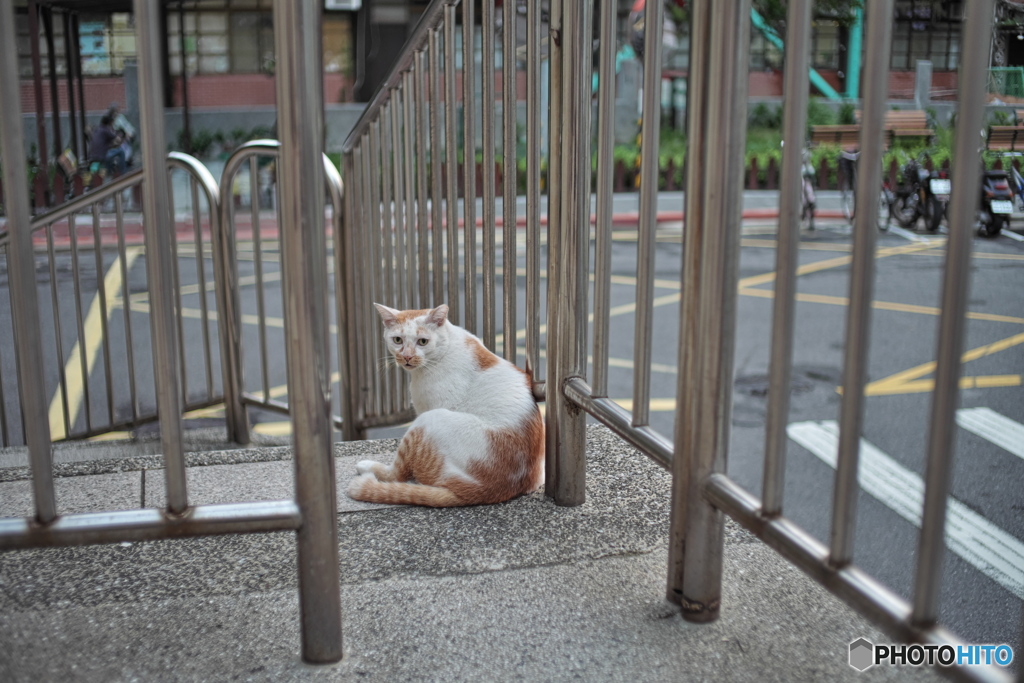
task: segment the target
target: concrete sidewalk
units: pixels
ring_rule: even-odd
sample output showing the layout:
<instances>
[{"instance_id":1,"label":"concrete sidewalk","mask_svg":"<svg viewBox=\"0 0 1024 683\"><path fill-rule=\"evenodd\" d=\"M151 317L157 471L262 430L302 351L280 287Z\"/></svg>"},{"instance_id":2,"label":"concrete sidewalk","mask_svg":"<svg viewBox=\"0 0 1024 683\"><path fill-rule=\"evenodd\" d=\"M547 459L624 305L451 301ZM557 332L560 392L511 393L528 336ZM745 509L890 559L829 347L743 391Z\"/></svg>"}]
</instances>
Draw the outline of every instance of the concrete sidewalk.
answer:
<instances>
[{"instance_id":1,"label":"concrete sidewalk","mask_svg":"<svg viewBox=\"0 0 1024 683\"><path fill-rule=\"evenodd\" d=\"M681 621L677 608L664 600L669 476L601 426L588 431L588 501L578 508L560 508L537 493L502 505L439 510L359 504L343 495L356 461L372 453L390 457L395 441L336 444L345 659L336 665L312 666L301 663L294 533L279 533L0 553L0 681L310 680L435 681L515 680L748 681L888 680L936 677L930 669L875 667L861 674L847 665L848 643L862 636L876 643L890 640L741 529L728 525L722 618L712 625L698 626ZM193 455L188 472L193 503L287 497L292 486L289 448L265 448ZM152 456L131 460L89 460L57 479L61 510L81 511L137 507L143 493L141 470ZM23 469L0 469L0 516L25 515L31 502ZM162 479L155 470L146 479L146 506L160 506Z\"/></svg>"}]
</instances>

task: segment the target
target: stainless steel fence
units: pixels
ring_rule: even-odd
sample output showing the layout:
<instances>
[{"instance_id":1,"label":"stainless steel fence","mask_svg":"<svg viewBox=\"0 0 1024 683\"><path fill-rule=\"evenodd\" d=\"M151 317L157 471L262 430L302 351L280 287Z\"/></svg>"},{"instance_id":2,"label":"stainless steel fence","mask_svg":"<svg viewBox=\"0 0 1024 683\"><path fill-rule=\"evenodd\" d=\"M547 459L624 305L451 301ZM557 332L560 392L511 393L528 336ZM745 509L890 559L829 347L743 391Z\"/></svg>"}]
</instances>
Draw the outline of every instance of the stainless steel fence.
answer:
<instances>
[{"instance_id":1,"label":"stainless steel fence","mask_svg":"<svg viewBox=\"0 0 1024 683\"><path fill-rule=\"evenodd\" d=\"M896 638L935 644L956 644L956 638L938 624L936 606L957 388L977 165L977 144L970 133L959 135L955 157L957 183L946 269L925 506L914 598L912 605L854 565L852 544L872 293L875 228L881 160L893 1L868 0L861 154L840 427L840 447L828 547L783 516L783 477L792 369L801 157L806 129L811 1L788 2L784 177L781 202L762 499L743 489L726 475L731 418L750 16L749 0L692 3L688 92L688 168L682 262L675 433L672 440L649 427L660 98L662 2L647 2L644 21L644 83L635 312L632 409L627 411L608 398L611 259L612 124L614 92L614 5L600 7L596 205L591 215L592 4L570 0L551 3L548 29L542 32L540 2L526 1L526 37L518 41L510 2L499 27L492 0L482 0L479 28L472 3L443 0L430 4L384 84L344 145L344 176L354 183L346 201L347 314L353 318L351 391L357 425L365 427L405 420L410 402L402 377L373 371L380 351L371 300L407 308L449 303L453 321L480 335L488 346L515 360L514 338L527 340L526 366L537 374L541 335L545 335L546 376L535 392L547 398L547 492L558 504L575 505L584 500L584 420L589 413L671 472L673 479L667 595L691 622L713 621L720 611L724 517L729 515ZM515 120L503 95L502 134L495 136L494 37L501 31L501 93L514 92L518 66L526 69L526 269L514 272L517 210L510 193ZM980 130L992 5L973 6L965 21L958 132ZM540 260L540 67L545 52L550 72L547 271ZM963 679L1002 680L1001 672L975 668L950 670ZM525 275L527 313L519 331L515 278ZM496 207L501 205L503 266L500 279L496 265ZM493 182L495 149L502 149L505 186L499 194ZM593 322L592 386L588 378L588 325ZM479 29L482 77L475 70L473 43ZM539 307L541 281L547 282L547 312ZM461 66L462 97L457 97L456 70ZM523 42L518 65L508 57ZM478 87L482 103L478 112L472 105ZM593 306L588 299L593 262ZM457 42L461 24L461 64Z\"/></svg>"},{"instance_id":2,"label":"stainless steel fence","mask_svg":"<svg viewBox=\"0 0 1024 683\"><path fill-rule=\"evenodd\" d=\"M277 0L274 7L280 133L282 275L284 324L291 331L286 346L293 429L296 492L294 500L199 506L189 504L182 446L182 413L187 408L219 401L214 374L213 335L221 337L222 372L232 439L247 440L241 393L237 276L233 270L233 240L221 230L221 203L216 183L198 162L184 155L171 155L168 166L188 172L192 213L191 240L177 232L166 156L161 61L161 6L144 0L134 0L134 12L139 59L140 140L145 167L30 223L26 177L18 171L6 174L7 232L1 246L9 275L15 348L19 380L0 389L18 392L22 440L28 445L36 512L30 518L0 518L0 549L110 542L291 529L297 532L303 659L312 662L338 661L342 654L335 481L332 455L326 282L327 274L323 193L302 193L302 188L324 186L320 44L307 38L320 30L320 5ZM154 417L160 420L168 504L166 508L84 514L62 514L53 487L51 437L77 437ZM19 102L13 0L0 0L0 101ZM138 353L146 346L133 342L133 313L149 314L155 405L147 405L138 391ZM0 111L0 143L4 169L19 169L25 158L19 110L7 107ZM64 362L66 346L75 340L67 370L59 369L59 397L47 411L43 321L52 317L58 367ZM197 296L203 362L184 358L185 297ZM45 236L52 316L42 316L35 278L35 236ZM56 238L66 238L72 270L72 293L58 291ZM135 219L133 239L126 239L125 194L141 186L143 220ZM110 329L115 304L122 308L125 349L112 348ZM188 256L195 256L195 292L178 286ZM119 382L127 384L131 415L114 411ZM221 329L213 332L207 290L211 276ZM89 378L96 354L102 353L104 372L97 391ZM85 290L83 272L88 255L95 261L95 287ZM6 445L14 418L0 400L0 420ZM114 373L112 362L121 350L128 357L128 373ZM139 255L145 258L145 288L131 262ZM341 184L335 173L331 186L335 207L341 208ZM61 311L70 295L75 325L65 324ZM71 395L81 396L84 420L71 408ZM105 230L104 203L112 203L112 230ZM204 233L209 229L212 273L208 273ZM92 221L80 231L77 215L90 210ZM83 296L93 296L96 313L83 307ZM97 403L107 408L104 416L92 415ZM207 208L206 219L201 216L201 193Z\"/></svg>"},{"instance_id":3,"label":"stainless steel fence","mask_svg":"<svg viewBox=\"0 0 1024 683\"><path fill-rule=\"evenodd\" d=\"M288 414L287 386L272 386L271 349L283 347L283 318L268 311L283 309L281 256L283 244L277 168L281 144L275 140L255 140L240 146L226 161L220 180L220 195L223 199L218 208L222 239L215 250L226 286L221 319L225 329L222 355L226 358L224 403L229 434L235 442L249 442L248 408L253 407ZM343 191L340 173L328 157L323 155L323 171L327 195L330 200L330 240L327 246L327 263L333 265L342 223ZM255 311L243 313L240 293L250 289L255 295ZM342 367L347 356L339 351L337 366L339 373L331 377L343 388ZM236 219L245 202L248 206L248 229L243 229ZM239 261L252 262L252 274L240 277ZM242 332L245 321L255 324L255 334L246 336ZM343 416L334 414L332 421L335 427L345 430ZM336 288L328 286L326 290L333 296ZM251 359L251 367L245 367L245 359ZM350 401L339 400L344 408ZM336 323L331 334L337 335Z\"/></svg>"},{"instance_id":4,"label":"stainless steel fence","mask_svg":"<svg viewBox=\"0 0 1024 683\"><path fill-rule=\"evenodd\" d=\"M29 235L45 265L47 289L40 303L46 326L41 348L48 362L44 387L50 389L55 374L57 383L49 407L47 420L51 440L80 439L120 429L129 429L157 419L155 391L148 379L152 374L152 358L147 346L136 341L146 337L146 316L152 310L143 255L147 249L138 202L144 177L140 168L104 186L32 219ZM218 189L208 170L193 157L171 152L167 167L186 173L185 193L191 197L191 211L172 220L174 257L171 261L175 281L180 281L178 269L186 266L198 284L189 288L176 287L176 335L180 344L183 334L195 332L201 340L201 352L192 364L182 363L182 399L184 410L194 410L222 402L222 385L214 373L220 362L212 340L218 333L215 310L222 306L211 304L209 292L225 281L209 269L207 235L217 236ZM26 436L20 429L18 384L12 382L0 387L0 446L24 445ZM13 325L4 325L2 347L14 350ZM0 254L6 255L11 233L0 234ZM216 289L217 299L225 295L223 288Z\"/></svg>"}]
</instances>

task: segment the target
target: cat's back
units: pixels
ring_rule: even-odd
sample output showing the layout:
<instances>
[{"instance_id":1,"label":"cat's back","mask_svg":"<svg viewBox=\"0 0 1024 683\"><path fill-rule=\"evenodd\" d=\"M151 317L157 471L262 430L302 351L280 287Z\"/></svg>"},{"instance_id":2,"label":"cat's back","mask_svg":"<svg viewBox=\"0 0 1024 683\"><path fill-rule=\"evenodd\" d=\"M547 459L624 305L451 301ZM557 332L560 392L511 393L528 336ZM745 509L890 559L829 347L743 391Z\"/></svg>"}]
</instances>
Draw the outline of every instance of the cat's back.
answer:
<instances>
[{"instance_id":1,"label":"cat's back","mask_svg":"<svg viewBox=\"0 0 1024 683\"><path fill-rule=\"evenodd\" d=\"M514 423L533 415L538 410L532 394L531 383L526 373L515 365L488 350L478 338L467 332L462 340L465 363L469 373L466 401L469 411L479 415L490 423Z\"/></svg>"}]
</instances>

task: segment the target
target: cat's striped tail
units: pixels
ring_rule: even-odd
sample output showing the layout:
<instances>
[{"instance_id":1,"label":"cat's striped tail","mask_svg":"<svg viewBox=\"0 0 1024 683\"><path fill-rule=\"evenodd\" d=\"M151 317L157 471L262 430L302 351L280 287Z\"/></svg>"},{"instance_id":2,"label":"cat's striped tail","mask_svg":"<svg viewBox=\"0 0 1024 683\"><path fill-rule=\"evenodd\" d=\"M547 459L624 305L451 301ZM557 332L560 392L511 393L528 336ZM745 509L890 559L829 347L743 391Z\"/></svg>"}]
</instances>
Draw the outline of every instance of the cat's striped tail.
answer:
<instances>
[{"instance_id":1,"label":"cat's striped tail","mask_svg":"<svg viewBox=\"0 0 1024 683\"><path fill-rule=\"evenodd\" d=\"M401 482L380 482L370 473L353 478L348 488L348 494L352 499L373 503L415 505L435 507L445 507L462 506L467 504L446 488Z\"/></svg>"}]
</instances>

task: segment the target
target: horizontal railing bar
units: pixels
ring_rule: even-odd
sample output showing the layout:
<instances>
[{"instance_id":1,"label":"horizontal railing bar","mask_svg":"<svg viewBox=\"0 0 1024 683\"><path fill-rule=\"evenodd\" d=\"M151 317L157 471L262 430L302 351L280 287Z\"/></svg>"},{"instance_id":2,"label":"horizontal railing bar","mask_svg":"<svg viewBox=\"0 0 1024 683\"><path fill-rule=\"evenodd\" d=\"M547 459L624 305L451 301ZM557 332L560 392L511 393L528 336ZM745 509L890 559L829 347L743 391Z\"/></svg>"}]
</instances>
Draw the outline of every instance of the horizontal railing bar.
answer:
<instances>
[{"instance_id":1,"label":"horizontal railing bar","mask_svg":"<svg viewBox=\"0 0 1024 683\"><path fill-rule=\"evenodd\" d=\"M191 506L181 516L167 516L163 510L151 509L73 514L59 517L51 524L41 525L31 519L21 518L0 519L0 550L154 540L208 535L297 530L303 521L297 504L290 500Z\"/></svg>"},{"instance_id":2,"label":"horizontal railing bar","mask_svg":"<svg viewBox=\"0 0 1024 683\"><path fill-rule=\"evenodd\" d=\"M47 212L34 216L31 223L33 232L47 225L62 219L74 213L79 213L85 208L110 197L142 181L144 176L143 168L138 168L99 188L85 193L78 197ZM0 236L0 245L6 240L6 233Z\"/></svg>"},{"instance_id":3,"label":"horizontal railing bar","mask_svg":"<svg viewBox=\"0 0 1024 683\"><path fill-rule=\"evenodd\" d=\"M265 399L253 394L247 393L243 393L241 402L245 405L256 406L288 415L290 409L288 403L271 399Z\"/></svg>"},{"instance_id":4,"label":"horizontal railing bar","mask_svg":"<svg viewBox=\"0 0 1024 683\"><path fill-rule=\"evenodd\" d=\"M430 32L442 24L445 6L458 4L453 0L433 0L423 12L418 22L406 41L402 51L395 61L387 77L380 85L346 139L341 150L344 155L351 152L357 144L362 135L368 131L370 123L378 117L381 107L390 99L390 90L398 85L404 72L412 68L416 52L426 47L428 43Z\"/></svg>"},{"instance_id":5,"label":"horizontal railing bar","mask_svg":"<svg viewBox=\"0 0 1024 683\"><path fill-rule=\"evenodd\" d=\"M366 416L359 425L359 429L367 429L381 427L388 427L413 421L417 415L415 409L411 408L406 409L383 416L377 415Z\"/></svg>"},{"instance_id":6,"label":"horizontal railing bar","mask_svg":"<svg viewBox=\"0 0 1024 683\"><path fill-rule=\"evenodd\" d=\"M574 377L565 382L563 391L567 398L641 451L666 470L670 469L673 456L673 448L671 442L648 426L636 427L632 426L632 417L630 413L609 398L594 397L588 384L582 378Z\"/></svg>"},{"instance_id":7,"label":"horizontal railing bar","mask_svg":"<svg viewBox=\"0 0 1024 683\"><path fill-rule=\"evenodd\" d=\"M911 607L909 603L852 563L838 570L829 563L829 551L826 545L814 538L792 521L782 516L767 519L761 516L762 502L722 473L711 475L705 485L704 494L708 501L862 615L898 640L936 646L949 645L955 648L964 643L946 629L938 626L922 629L910 625ZM998 683L1007 683L1012 679L994 667L946 667L942 672L958 680Z\"/></svg>"}]
</instances>

